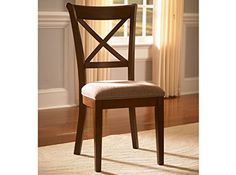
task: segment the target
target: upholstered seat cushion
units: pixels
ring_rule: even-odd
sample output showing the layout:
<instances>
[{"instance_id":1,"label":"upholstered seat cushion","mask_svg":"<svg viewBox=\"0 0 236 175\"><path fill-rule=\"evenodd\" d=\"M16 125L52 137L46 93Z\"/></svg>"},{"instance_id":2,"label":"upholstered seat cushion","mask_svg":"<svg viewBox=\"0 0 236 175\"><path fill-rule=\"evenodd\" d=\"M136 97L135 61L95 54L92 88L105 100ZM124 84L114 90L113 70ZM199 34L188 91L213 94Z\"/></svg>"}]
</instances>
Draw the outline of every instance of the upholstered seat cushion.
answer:
<instances>
[{"instance_id":1,"label":"upholstered seat cushion","mask_svg":"<svg viewBox=\"0 0 236 175\"><path fill-rule=\"evenodd\" d=\"M146 82L129 81L123 80L117 80L113 81L99 81L87 84L82 87L82 95L93 99L100 100L121 99L132 98L136 98L153 97L164 96L164 91L159 87L152 83Z\"/></svg>"}]
</instances>

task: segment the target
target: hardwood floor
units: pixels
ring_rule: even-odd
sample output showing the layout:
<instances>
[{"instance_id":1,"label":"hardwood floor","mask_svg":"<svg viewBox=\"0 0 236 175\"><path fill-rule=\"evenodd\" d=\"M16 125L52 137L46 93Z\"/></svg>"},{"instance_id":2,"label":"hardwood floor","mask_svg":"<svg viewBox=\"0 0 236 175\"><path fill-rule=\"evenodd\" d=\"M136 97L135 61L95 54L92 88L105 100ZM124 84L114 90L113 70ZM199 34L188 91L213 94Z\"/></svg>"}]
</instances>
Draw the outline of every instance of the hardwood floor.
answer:
<instances>
[{"instance_id":1,"label":"hardwood floor","mask_svg":"<svg viewBox=\"0 0 236 175\"><path fill-rule=\"evenodd\" d=\"M74 141L77 124L78 107L70 107L68 108L61 108L55 109L39 110L38 115L38 145L41 146L63 143ZM164 113L165 115L165 119L164 123L166 127L190 123L198 122L199 114L199 105L198 94L193 95L187 95L175 98L165 99L165 109ZM128 112L129 114L128 108L123 108L121 109L111 109L103 111L103 136L114 134L118 134L130 132L129 119ZM141 107L136 109L137 121L137 125L138 131L154 129L154 107ZM84 139L88 139L93 138L93 112L89 109L86 117L84 135Z\"/></svg>"}]
</instances>

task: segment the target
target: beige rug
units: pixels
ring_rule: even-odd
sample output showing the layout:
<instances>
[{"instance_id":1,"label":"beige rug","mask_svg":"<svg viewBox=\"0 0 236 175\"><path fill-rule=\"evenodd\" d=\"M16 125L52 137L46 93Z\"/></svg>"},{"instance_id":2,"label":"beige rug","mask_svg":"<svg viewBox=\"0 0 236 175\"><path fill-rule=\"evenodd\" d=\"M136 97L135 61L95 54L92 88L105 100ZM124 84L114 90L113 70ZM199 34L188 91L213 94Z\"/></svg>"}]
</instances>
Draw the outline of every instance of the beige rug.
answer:
<instances>
[{"instance_id":1,"label":"beige rug","mask_svg":"<svg viewBox=\"0 0 236 175\"><path fill-rule=\"evenodd\" d=\"M96 173L94 170L94 160L93 156L94 154L93 150L94 150L93 140L86 140L83 142L82 155L80 156L73 155L73 151L74 143L59 144L57 145L41 147L38 149L39 159L39 175L85 175L96 174L117 175L115 174L124 175L128 175L132 174L139 175L162 175L160 174L168 175L189 174L187 175L198 174L198 163L199 159L198 152L198 123L190 124L166 128L165 131L165 166L158 166L156 162L155 143L155 134L154 130L139 132L139 141L140 149L132 149L131 134L114 135L103 137L102 173Z\"/></svg>"}]
</instances>

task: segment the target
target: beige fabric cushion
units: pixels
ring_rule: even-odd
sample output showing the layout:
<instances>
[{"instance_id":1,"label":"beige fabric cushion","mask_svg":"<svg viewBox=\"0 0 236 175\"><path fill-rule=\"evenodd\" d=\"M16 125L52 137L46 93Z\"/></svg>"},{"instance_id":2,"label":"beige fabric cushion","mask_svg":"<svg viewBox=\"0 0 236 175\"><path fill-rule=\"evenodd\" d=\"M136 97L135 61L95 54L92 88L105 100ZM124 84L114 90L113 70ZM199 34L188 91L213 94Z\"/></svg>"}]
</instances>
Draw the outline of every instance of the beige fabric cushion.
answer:
<instances>
[{"instance_id":1,"label":"beige fabric cushion","mask_svg":"<svg viewBox=\"0 0 236 175\"><path fill-rule=\"evenodd\" d=\"M159 87L152 83L146 82L129 81L125 80L116 80L114 81L99 81L91 83L86 84L82 89L82 95L93 99L100 100L120 99L129 98L136 98L151 97L164 96L164 91Z\"/></svg>"}]
</instances>

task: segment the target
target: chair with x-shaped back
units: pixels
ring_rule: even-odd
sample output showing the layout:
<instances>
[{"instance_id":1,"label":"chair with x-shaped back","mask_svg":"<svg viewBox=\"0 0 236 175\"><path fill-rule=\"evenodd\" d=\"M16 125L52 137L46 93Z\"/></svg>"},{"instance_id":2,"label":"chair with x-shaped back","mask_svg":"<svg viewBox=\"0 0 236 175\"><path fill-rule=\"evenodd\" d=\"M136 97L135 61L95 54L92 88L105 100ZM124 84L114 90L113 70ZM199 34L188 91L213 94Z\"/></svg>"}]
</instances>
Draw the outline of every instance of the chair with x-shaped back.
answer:
<instances>
[{"instance_id":1,"label":"chair with x-shaped back","mask_svg":"<svg viewBox=\"0 0 236 175\"><path fill-rule=\"evenodd\" d=\"M157 163L162 166L164 162L164 91L159 87L151 83L134 81L134 67L135 45L135 31L137 4L121 6L85 6L75 5L68 3L67 8L69 12L71 21L74 39L78 70L79 82L79 115L74 153L75 154L80 156L81 151L83 131L86 113L86 107L94 108L95 113L94 122L95 169L97 172L101 171L102 138L102 113L103 109L120 108L129 108L130 124L133 148L138 150L138 139L136 121L135 107L155 106L155 124L156 136L157 158ZM120 67L128 67L128 80L118 81L99 81L86 84L86 69L89 68L109 68ZM130 22L129 38L128 53L128 59L126 59L110 46L107 42L115 33L129 18ZM116 20L120 18L120 21L111 31L103 40L84 20ZM85 58L83 48L78 22L100 43L87 58ZM120 61L98 62L90 62L96 54L103 46Z\"/></svg>"}]
</instances>

